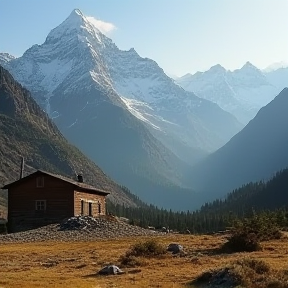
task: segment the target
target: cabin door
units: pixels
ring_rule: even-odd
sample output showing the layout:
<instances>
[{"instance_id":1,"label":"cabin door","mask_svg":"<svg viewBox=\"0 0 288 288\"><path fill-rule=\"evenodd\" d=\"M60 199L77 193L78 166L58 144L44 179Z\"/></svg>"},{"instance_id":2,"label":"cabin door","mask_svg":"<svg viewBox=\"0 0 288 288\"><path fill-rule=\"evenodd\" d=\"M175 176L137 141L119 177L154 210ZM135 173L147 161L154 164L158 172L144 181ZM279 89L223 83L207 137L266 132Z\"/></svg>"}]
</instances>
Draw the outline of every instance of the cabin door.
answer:
<instances>
[{"instance_id":1,"label":"cabin door","mask_svg":"<svg viewBox=\"0 0 288 288\"><path fill-rule=\"evenodd\" d=\"M89 216L93 216L92 204L93 203L89 202L88 210L89 212Z\"/></svg>"}]
</instances>

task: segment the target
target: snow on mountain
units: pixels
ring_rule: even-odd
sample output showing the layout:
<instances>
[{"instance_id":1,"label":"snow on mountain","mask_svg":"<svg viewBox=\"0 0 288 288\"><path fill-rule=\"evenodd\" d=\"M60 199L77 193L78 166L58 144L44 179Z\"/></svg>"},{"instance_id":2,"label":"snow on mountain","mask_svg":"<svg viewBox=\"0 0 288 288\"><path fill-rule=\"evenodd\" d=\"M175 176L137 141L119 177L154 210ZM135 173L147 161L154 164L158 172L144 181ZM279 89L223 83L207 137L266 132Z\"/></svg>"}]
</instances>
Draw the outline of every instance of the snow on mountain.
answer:
<instances>
[{"instance_id":1,"label":"snow on mountain","mask_svg":"<svg viewBox=\"0 0 288 288\"><path fill-rule=\"evenodd\" d=\"M115 45L112 41L96 29L79 10L74 10L64 22L51 31L42 45L34 45L24 53L22 57L9 61L8 69L20 83L31 91L32 95L36 100L49 114L66 138L84 152L87 156L101 167L109 176L122 185L126 186L146 201L160 206L173 207L173 201L178 193L186 193L183 197L192 197L183 179L183 171L188 165L181 161L157 139L151 134L143 122L133 116L114 88L106 60L104 56L105 49L109 46L111 51Z\"/></svg>"},{"instance_id":2,"label":"snow on mountain","mask_svg":"<svg viewBox=\"0 0 288 288\"><path fill-rule=\"evenodd\" d=\"M176 80L178 84L188 91L193 91L200 97L217 103L221 108L231 113L237 117L239 121L245 124L249 122L256 114L260 108L268 104L284 87L283 85L275 85L266 74L249 62L247 62L241 69L237 69L233 71L227 70L218 64L212 67L207 72L198 72L193 75L188 74Z\"/></svg>"},{"instance_id":3,"label":"snow on mountain","mask_svg":"<svg viewBox=\"0 0 288 288\"><path fill-rule=\"evenodd\" d=\"M64 94L76 88L82 78L91 78L100 85L105 90L108 85L112 89L109 77L101 57L97 52L98 48L106 44L110 44L111 40L107 38L83 16L80 10L76 9L70 15L63 23L51 31L47 37L44 45L34 45L23 54L23 56L9 63L9 68L14 75L16 79L30 90L33 91L42 98L42 102L49 106L49 99L55 91L63 82L68 81L70 85L65 88Z\"/></svg>"},{"instance_id":4,"label":"snow on mountain","mask_svg":"<svg viewBox=\"0 0 288 288\"><path fill-rule=\"evenodd\" d=\"M210 104L200 99L192 93L187 92L175 84L174 80L167 76L154 60L146 58L141 58L133 48L128 51L121 51L114 44L106 47L102 54L104 57L112 82L114 88L124 101L127 107L134 115L147 124L154 136L159 139L177 155L183 159L178 153L183 147L197 149L201 149L204 151L213 151L221 146L237 132L241 129L241 125L234 119L230 119L231 115L223 113L219 113L219 119L212 119L213 110L222 111L216 106L209 106ZM210 115L201 112L208 105L211 110ZM207 122L213 122L220 124L211 128ZM167 138L167 136L174 139L173 144ZM223 125L228 129L218 129ZM228 122L222 120L227 117Z\"/></svg>"},{"instance_id":5,"label":"snow on mountain","mask_svg":"<svg viewBox=\"0 0 288 288\"><path fill-rule=\"evenodd\" d=\"M8 62L9 69L16 79L30 90L40 105L42 105L51 117L59 117L59 111L50 102L56 103L56 97L65 97L78 90L81 96L81 86L87 90L91 89L91 78L100 90L109 92L110 101L126 109L133 115L145 123L154 136L181 158L187 160L190 156L180 155L182 151L190 150L199 155L192 155L190 161L195 161L200 154L203 155L209 151L214 151L225 143L242 128L235 118L210 102L199 98L194 94L183 89L167 76L154 60L146 58L141 58L133 48L127 51L122 51L107 37L98 30L89 19L84 16L80 10L75 9L63 23L51 31L42 45L34 45L24 53L22 57ZM72 113L68 124L66 119L65 125L70 126L78 120ZM87 106L87 100L78 105L80 110ZM88 105L95 105L94 100L90 98Z\"/></svg>"},{"instance_id":6,"label":"snow on mountain","mask_svg":"<svg viewBox=\"0 0 288 288\"><path fill-rule=\"evenodd\" d=\"M264 69L263 68L262 72L267 73L283 68L287 68L288 66L288 62L286 61L279 61L281 62L277 62L272 64L268 66Z\"/></svg>"},{"instance_id":7,"label":"snow on mountain","mask_svg":"<svg viewBox=\"0 0 288 288\"><path fill-rule=\"evenodd\" d=\"M5 66L6 66L7 63L12 60L16 58L17 57L15 57L12 55L8 53L0 53L0 65Z\"/></svg>"}]
</instances>

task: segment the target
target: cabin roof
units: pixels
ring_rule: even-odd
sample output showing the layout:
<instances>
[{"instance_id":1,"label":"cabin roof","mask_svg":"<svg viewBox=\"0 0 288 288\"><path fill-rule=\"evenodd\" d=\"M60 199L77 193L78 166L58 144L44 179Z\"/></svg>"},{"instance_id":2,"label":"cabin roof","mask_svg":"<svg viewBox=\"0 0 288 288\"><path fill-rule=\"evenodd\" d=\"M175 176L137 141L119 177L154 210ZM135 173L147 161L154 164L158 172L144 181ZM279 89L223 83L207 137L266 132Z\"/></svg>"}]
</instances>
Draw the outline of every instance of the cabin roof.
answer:
<instances>
[{"instance_id":1,"label":"cabin roof","mask_svg":"<svg viewBox=\"0 0 288 288\"><path fill-rule=\"evenodd\" d=\"M8 189L16 184L20 184L20 183L25 181L30 178L36 177L40 175L48 175L52 177L56 178L65 182L71 184L76 188L80 188L82 190L80 191L92 192L106 196L106 195L110 194L110 193L101 189L99 189L88 184L80 182L58 174L54 174L46 171L41 170L37 170L37 171L27 176L15 181L8 184L2 187L1 189Z\"/></svg>"}]
</instances>

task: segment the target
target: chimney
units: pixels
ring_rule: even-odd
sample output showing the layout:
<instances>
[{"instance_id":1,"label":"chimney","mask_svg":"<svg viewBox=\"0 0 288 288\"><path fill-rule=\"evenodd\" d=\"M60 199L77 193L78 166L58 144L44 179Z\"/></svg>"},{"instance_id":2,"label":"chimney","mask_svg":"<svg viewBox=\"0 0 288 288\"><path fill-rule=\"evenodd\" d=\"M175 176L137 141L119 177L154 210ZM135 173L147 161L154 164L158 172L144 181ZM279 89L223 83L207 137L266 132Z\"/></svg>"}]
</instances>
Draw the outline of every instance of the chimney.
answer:
<instances>
[{"instance_id":1,"label":"chimney","mask_svg":"<svg viewBox=\"0 0 288 288\"><path fill-rule=\"evenodd\" d=\"M83 183L83 176L80 174L78 174L77 177L77 179L79 183Z\"/></svg>"},{"instance_id":2,"label":"chimney","mask_svg":"<svg viewBox=\"0 0 288 288\"><path fill-rule=\"evenodd\" d=\"M24 165L24 157L21 157L21 162L20 175L20 179L24 178L23 177Z\"/></svg>"}]
</instances>

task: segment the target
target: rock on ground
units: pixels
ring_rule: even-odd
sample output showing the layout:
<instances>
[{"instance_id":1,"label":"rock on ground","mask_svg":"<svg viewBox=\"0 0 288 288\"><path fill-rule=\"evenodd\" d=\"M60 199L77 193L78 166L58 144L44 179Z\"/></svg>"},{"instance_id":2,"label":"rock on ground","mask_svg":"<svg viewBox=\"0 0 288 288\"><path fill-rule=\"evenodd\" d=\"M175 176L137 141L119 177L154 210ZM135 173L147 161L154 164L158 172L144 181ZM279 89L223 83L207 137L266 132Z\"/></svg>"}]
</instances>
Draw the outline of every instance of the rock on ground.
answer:
<instances>
[{"instance_id":1,"label":"rock on ground","mask_svg":"<svg viewBox=\"0 0 288 288\"><path fill-rule=\"evenodd\" d=\"M116 217L103 217L95 218L87 216L77 216L66 219L60 223L52 224L35 229L14 233L4 235L0 235L0 242L31 242L46 241L50 240L55 241L89 241L99 239L126 237L156 235L160 235L163 233L160 233L129 224L121 221Z\"/></svg>"}]
</instances>

